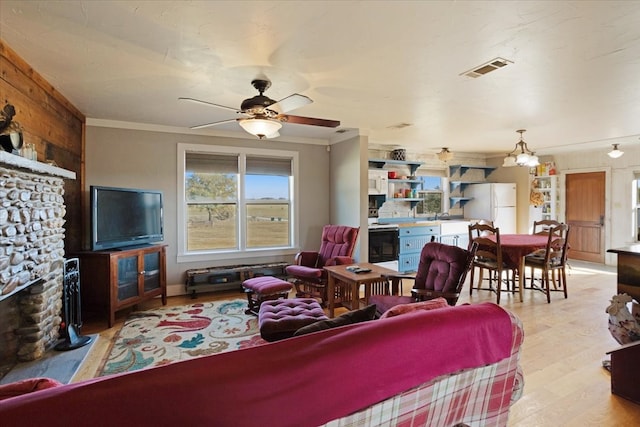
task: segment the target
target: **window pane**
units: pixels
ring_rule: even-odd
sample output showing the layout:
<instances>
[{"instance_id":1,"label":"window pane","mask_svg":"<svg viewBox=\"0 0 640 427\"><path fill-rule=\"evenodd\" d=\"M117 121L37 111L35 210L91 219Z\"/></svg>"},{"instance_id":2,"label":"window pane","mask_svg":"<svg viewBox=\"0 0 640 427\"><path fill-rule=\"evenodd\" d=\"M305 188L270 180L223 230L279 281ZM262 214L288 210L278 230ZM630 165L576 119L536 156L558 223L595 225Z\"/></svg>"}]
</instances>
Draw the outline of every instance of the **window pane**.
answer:
<instances>
[{"instance_id":1,"label":"window pane","mask_svg":"<svg viewBox=\"0 0 640 427\"><path fill-rule=\"evenodd\" d=\"M287 246L290 244L289 233L289 204L247 204L247 247L250 248Z\"/></svg>"},{"instance_id":2,"label":"window pane","mask_svg":"<svg viewBox=\"0 0 640 427\"><path fill-rule=\"evenodd\" d=\"M200 167L198 173L186 172L185 192L187 201L187 250L202 250L233 249L239 247L237 235L237 201L238 175L232 173L214 172L216 164L215 162L208 167ZM213 171L209 173L205 173L206 168ZM227 168L222 168L227 172Z\"/></svg>"},{"instance_id":3,"label":"window pane","mask_svg":"<svg viewBox=\"0 0 640 427\"><path fill-rule=\"evenodd\" d=\"M290 246L289 226L289 213L290 209L289 184L290 180L288 176L256 175L247 175L245 181L246 185L247 215L247 248Z\"/></svg>"},{"instance_id":4,"label":"window pane","mask_svg":"<svg viewBox=\"0 0 640 427\"><path fill-rule=\"evenodd\" d=\"M237 240L237 223L236 218L237 206L234 204L196 204L187 206L188 218L187 250L192 251L223 249L233 249L238 247Z\"/></svg>"},{"instance_id":5,"label":"window pane","mask_svg":"<svg viewBox=\"0 0 640 427\"><path fill-rule=\"evenodd\" d=\"M443 190L442 179L441 177L437 176L422 176L418 178L422 180L423 190Z\"/></svg>"}]
</instances>

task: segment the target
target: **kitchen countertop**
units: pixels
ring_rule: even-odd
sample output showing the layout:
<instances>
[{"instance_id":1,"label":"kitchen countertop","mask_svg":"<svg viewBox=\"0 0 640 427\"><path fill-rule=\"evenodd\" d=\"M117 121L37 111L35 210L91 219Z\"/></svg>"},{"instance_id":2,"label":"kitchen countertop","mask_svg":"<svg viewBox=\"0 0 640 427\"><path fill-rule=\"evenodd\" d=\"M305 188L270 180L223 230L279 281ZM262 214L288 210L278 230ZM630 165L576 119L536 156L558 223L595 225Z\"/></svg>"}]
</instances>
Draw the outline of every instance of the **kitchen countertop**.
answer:
<instances>
[{"instance_id":1,"label":"kitchen countertop","mask_svg":"<svg viewBox=\"0 0 640 427\"><path fill-rule=\"evenodd\" d=\"M408 217L406 218L379 218L377 223L369 224L369 229L386 228L399 227L397 228L416 226L416 225L433 226L440 225L444 223L449 223L468 222L468 219L460 218L455 218L432 220Z\"/></svg>"}]
</instances>

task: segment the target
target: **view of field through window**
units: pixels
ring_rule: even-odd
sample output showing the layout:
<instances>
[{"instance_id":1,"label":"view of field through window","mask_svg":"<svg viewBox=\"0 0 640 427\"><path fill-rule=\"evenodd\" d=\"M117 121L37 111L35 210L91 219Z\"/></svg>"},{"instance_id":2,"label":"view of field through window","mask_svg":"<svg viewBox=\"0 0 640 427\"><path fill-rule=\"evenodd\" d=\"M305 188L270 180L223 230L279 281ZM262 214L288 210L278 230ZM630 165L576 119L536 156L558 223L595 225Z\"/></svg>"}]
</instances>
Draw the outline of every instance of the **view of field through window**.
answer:
<instances>
[{"instance_id":1,"label":"view of field through window","mask_svg":"<svg viewBox=\"0 0 640 427\"><path fill-rule=\"evenodd\" d=\"M191 173L186 177L187 211L188 222L187 227L187 251L239 249L240 245L238 233L239 228L238 217L239 210L237 185L238 181L238 174L206 173ZM289 176L246 175L245 179L246 209L246 248L261 248L289 246L291 243L289 221L290 217L289 188Z\"/></svg>"}]
</instances>

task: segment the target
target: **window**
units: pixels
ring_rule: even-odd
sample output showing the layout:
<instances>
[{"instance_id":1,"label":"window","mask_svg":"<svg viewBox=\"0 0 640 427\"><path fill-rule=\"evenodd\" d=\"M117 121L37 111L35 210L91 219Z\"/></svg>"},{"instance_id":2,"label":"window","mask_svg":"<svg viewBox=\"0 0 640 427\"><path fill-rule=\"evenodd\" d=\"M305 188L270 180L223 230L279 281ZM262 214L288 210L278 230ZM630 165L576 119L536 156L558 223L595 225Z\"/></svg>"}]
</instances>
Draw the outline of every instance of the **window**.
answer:
<instances>
[{"instance_id":1,"label":"window","mask_svg":"<svg viewBox=\"0 0 640 427\"><path fill-rule=\"evenodd\" d=\"M205 254L216 253L216 259L243 256L238 253L266 252L265 255L275 254L284 249L292 249L294 245L294 194L297 153L271 150L256 150L227 147L180 144L178 148L179 168L179 190L182 203L178 217L179 247L179 260L182 255L190 261Z\"/></svg>"},{"instance_id":2,"label":"window","mask_svg":"<svg viewBox=\"0 0 640 427\"><path fill-rule=\"evenodd\" d=\"M431 216L441 214L447 211L444 202L449 194L445 180L446 170L432 169L418 171L417 179L421 181L421 189L418 193L418 197L423 199L416 204L416 214L426 216Z\"/></svg>"}]
</instances>

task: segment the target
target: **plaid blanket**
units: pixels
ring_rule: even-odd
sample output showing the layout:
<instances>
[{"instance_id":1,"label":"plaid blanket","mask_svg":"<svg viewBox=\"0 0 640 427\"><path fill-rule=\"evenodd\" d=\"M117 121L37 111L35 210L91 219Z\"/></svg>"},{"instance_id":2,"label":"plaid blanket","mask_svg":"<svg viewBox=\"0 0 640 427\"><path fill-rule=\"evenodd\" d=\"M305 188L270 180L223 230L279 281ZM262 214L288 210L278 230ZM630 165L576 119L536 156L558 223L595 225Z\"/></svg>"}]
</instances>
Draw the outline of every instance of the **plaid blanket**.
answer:
<instances>
[{"instance_id":1,"label":"plaid blanket","mask_svg":"<svg viewBox=\"0 0 640 427\"><path fill-rule=\"evenodd\" d=\"M524 383L522 370L519 365L520 348L524 338L522 323L516 316L509 312L512 321L513 331L512 351L510 357L493 364L473 369L467 369L452 375L441 376L410 390L350 415L327 423L326 427L367 426L452 426L461 423L476 426L495 425L506 425L510 406L522 396Z\"/></svg>"}]
</instances>

